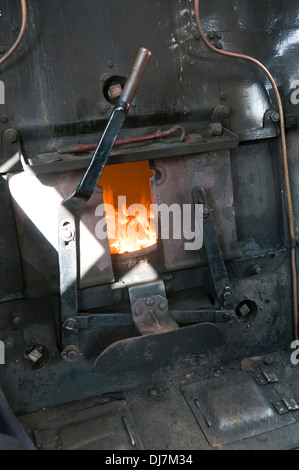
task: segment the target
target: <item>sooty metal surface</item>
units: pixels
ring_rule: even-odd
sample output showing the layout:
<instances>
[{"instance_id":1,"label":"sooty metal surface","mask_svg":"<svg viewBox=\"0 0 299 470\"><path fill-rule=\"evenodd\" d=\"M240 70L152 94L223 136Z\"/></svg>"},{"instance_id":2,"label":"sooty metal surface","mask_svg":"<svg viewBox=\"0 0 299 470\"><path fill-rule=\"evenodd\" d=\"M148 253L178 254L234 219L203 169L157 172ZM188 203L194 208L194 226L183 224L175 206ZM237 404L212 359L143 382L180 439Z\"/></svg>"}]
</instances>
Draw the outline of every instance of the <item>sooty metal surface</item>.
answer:
<instances>
[{"instance_id":1,"label":"sooty metal surface","mask_svg":"<svg viewBox=\"0 0 299 470\"><path fill-rule=\"evenodd\" d=\"M295 418L290 414L282 416L278 416L271 403L279 401L279 396L271 387L263 388L259 388L252 379L247 379L240 382L229 384L222 384L217 381L217 387L210 386L206 382L203 386L199 381L182 387L182 391L202 430L210 444L214 447L226 444L288 425L292 424L296 422Z\"/></svg>"},{"instance_id":2,"label":"sooty metal surface","mask_svg":"<svg viewBox=\"0 0 299 470\"><path fill-rule=\"evenodd\" d=\"M36 414L29 415L23 419L23 426L27 428L29 435L32 431L32 437L39 449L46 450L101 450L101 449L118 451L125 450L142 450L143 447L139 437L130 413L124 400L118 400L92 406L89 403L89 408L85 409L83 404L76 404L64 408L62 413L57 410L43 413L43 420L32 430L32 424L37 418Z\"/></svg>"}]
</instances>

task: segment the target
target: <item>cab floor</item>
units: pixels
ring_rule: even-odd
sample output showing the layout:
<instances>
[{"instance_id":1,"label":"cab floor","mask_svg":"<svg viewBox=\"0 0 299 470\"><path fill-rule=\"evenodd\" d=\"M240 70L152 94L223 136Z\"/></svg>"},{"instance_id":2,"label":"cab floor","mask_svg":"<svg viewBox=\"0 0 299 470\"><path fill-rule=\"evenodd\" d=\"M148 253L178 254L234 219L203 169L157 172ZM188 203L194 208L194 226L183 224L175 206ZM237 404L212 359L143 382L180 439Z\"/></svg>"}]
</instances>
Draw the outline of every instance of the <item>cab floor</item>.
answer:
<instances>
[{"instance_id":1,"label":"cab floor","mask_svg":"<svg viewBox=\"0 0 299 470\"><path fill-rule=\"evenodd\" d=\"M158 372L152 381L139 387L116 391L103 396L45 409L23 416L18 416L20 421L38 449L45 450L206 450L280 450L295 449L299 447L299 410L296 406L299 402L299 367L291 364L289 352L282 350L269 355L242 359L218 368L213 366L192 370L185 369L184 373L172 378L170 373Z\"/></svg>"}]
</instances>

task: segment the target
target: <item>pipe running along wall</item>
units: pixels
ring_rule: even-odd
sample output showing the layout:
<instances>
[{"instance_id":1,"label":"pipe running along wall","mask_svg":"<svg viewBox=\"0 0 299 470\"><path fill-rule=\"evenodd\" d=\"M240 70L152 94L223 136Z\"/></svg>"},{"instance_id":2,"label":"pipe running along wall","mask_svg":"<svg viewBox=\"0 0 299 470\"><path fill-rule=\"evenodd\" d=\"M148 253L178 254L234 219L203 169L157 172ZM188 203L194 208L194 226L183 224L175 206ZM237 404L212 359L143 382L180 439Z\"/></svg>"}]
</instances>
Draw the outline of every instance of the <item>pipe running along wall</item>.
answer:
<instances>
[{"instance_id":1,"label":"pipe running along wall","mask_svg":"<svg viewBox=\"0 0 299 470\"><path fill-rule=\"evenodd\" d=\"M7 52L0 60L0 65L2 65L13 53L18 47L22 40L24 36L26 30L27 22L27 17L28 17L27 13L27 9L26 0L19 0L21 1L22 15L22 23L21 27L20 32L15 42L12 46Z\"/></svg>"},{"instance_id":2,"label":"pipe running along wall","mask_svg":"<svg viewBox=\"0 0 299 470\"><path fill-rule=\"evenodd\" d=\"M296 251L296 244L294 222L294 217L289 173L287 152L285 126L285 122L282 101L278 88L274 79L270 72L263 64L253 57L246 55L217 49L207 39L202 28L199 11L199 0L194 0L195 14L196 23L201 39L208 48L217 53L226 56L250 61L260 68L268 78L273 88L277 100L280 118L281 141L284 172L288 212L289 225L289 229L291 248L292 285L293 297L293 304L294 324L295 338L298 339L298 301L297 284Z\"/></svg>"}]
</instances>

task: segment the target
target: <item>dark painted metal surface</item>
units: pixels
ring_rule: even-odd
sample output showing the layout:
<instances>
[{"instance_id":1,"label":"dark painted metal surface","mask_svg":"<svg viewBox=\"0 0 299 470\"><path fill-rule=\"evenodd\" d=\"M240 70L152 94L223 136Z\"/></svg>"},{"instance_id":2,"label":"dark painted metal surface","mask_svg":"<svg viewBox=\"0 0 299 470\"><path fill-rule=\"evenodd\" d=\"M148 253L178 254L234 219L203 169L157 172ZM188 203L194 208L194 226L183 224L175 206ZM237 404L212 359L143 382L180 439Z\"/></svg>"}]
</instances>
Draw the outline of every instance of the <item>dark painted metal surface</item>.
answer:
<instances>
[{"instance_id":1,"label":"dark painted metal surface","mask_svg":"<svg viewBox=\"0 0 299 470\"><path fill-rule=\"evenodd\" d=\"M204 188L209 198L224 259L232 259L240 254L235 225L235 216L230 157L229 151L222 151L206 153L194 156L190 156L158 159L153 162L153 168L160 173L160 177L152 182L153 198L156 203L165 203L170 207L174 204L178 204L183 212L183 204L193 204L191 190L198 185ZM158 239L158 246L161 251L160 259L166 271L184 269L188 267L206 264L206 258L203 250L198 251L194 250L186 251L184 247L186 240L182 237L174 240L171 226L169 239Z\"/></svg>"},{"instance_id":2,"label":"dark painted metal surface","mask_svg":"<svg viewBox=\"0 0 299 470\"><path fill-rule=\"evenodd\" d=\"M293 339L289 255L285 246L286 230L277 123L266 121L267 111L275 109L276 104L268 82L252 65L219 57L206 49L199 39L192 13L192 2L181 0L139 3L134 0L105 0L39 2L30 0L28 31L21 47L0 69L5 86L6 105L0 104L1 164L12 156L12 146L4 147L3 132L12 128L18 131L26 162L42 172L55 171L53 188L59 171L88 167L91 155L79 157L67 155L60 162L59 148L72 144L87 144L97 141L110 116L112 105L107 99L106 87L116 79L124 83L129 65L141 44L152 50L153 57L120 138L127 138L182 124L193 137L183 143L168 141L114 150L110 163L149 159L158 170L153 187L161 202L190 203L192 187L203 185L209 197L232 290L239 308L237 322L218 325L227 342L219 348L199 356L197 344L195 356L177 356L173 362L167 343L149 350L159 363L137 367L134 354L143 362L147 351L128 346L130 357L122 358L123 370L110 370L109 357L106 372L93 376L94 360L113 344L134 344L137 335L129 318L128 287L139 280L145 263L153 275L163 277L170 309L177 321L211 318L214 299L205 255L185 253L180 242L136 259L111 260L108 250L100 270L91 278L85 278L78 303L85 313L79 339L85 356L73 364L62 362L57 345L58 298L47 295L57 292L57 271L50 269L57 261L57 254L22 213L22 190L31 186L20 184L19 199L14 204L22 262L19 257L6 183L1 184L4 225L1 231L1 258L6 269L0 269L1 300L21 295L23 272L26 299L0 304L0 336L10 347L6 352L7 364L0 370L3 387L13 409L21 414L131 387L137 395L129 400L142 441L152 450L159 445L154 431L160 424L165 446L176 449L184 428L184 447L207 448L207 439L190 412L187 402L168 388L162 400L142 406L142 413L137 412L145 384L152 387L156 379L173 378L180 370L186 382L190 371L202 379L219 374L230 360L251 355L256 356L289 345ZM245 0L241 1L201 1L203 27L213 42L224 49L253 55L267 66L276 79L282 95L287 121L296 222L298 233L296 150L298 146L297 126L298 105L291 102L293 80L298 80L298 3L279 0ZM226 448L298 446L298 425L276 426L261 437L253 435L240 442L245 433L233 430ZM0 54L17 36L15 24L20 18L18 1L0 0ZM38 343L50 353L47 364L36 371L25 367L24 354ZM275 393L298 400L297 389L290 386L297 369L290 369L289 362L282 366L284 382L275 385ZM201 140L202 130L220 116L225 129L223 135ZM250 403L251 429L262 423ZM245 300L253 311L243 318L239 313ZM41 439L51 446L54 440L45 432ZM236 398L242 403L243 388L236 387ZM223 391L233 382L230 368ZM116 312L122 312L121 326L116 326ZM66 447L70 445L67 433L60 433ZM44 251L48 250L50 264L44 264ZM145 418L153 418L151 426L143 426ZM32 255L37 240L41 249ZM164 366L160 362L159 351L164 353ZM222 118L219 110L227 109Z\"/></svg>"},{"instance_id":3,"label":"dark painted metal surface","mask_svg":"<svg viewBox=\"0 0 299 470\"><path fill-rule=\"evenodd\" d=\"M203 204L204 212L203 230L204 234L203 243L204 250L207 258L217 298L220 308L234 309L234 302L232 293L220 245L212 212L212 208L209 203L205 190L202 187L192 188L192 196L195 208L199 204Z\"/></svg>"},{"instance_id":4,"label":"dark painted metal surface","mask_svg":"<svg viewBox=\"0 0 299 470\"><path fill-rule=\"evenodd\" d=\"M254 383L253 373L240 370L240 361L235 361L222 368L220 363L204 364L205 359L201 359L201 367L196 369L191 361L185 362L184 369L176 368L177 376L174 378L168 366L152 376L152 382L140 387L135 384L120 393L100 398L94 398L63 406L49 408L19 418L22 424L37 446L43 450L52 449L64 449L71 445L80 448L91 444L93 449L111 449L111 442L114 447L126 445L129 450L130 440L127 433L127 428L121 426L121 412L126 416L129 427L136 440L136 446L142 445L145 450L164 452L182 450L192 454L194 459L200 456L194 450L284 450L298 448L299 431L298 418L298 411L282 416L277 415L271 400L291 395L298 400L299 368L290 368L286 350L255 359L256 370L266 369L270 373L274 370L279 378L279 384L267 385L262 390ZM199 410L192 401L198 394L205 399L203 405L207 404L214 413L211 422L212 426L208 427ZM89 430L93 424L94 430L88 434L80 432L80 427ZM74 428L74 440L70 442L69 426ZM225 393L228 389L235 401L231 401ZM230 420L229 431L225 433L225 426ZM264 414L257 414L257 409L264 410ZM211 397L207 396L207 389L212 391ZM189 403L184 397L188 394L190 399ZM251 411L246 416L245 409ZM227 440L226 444L219 444ZM216 434L220 441L215 439Z\"/></svg>"},{"instance_id":5,"label":"dark painted metal surface","mask_svg":"<svg viewBox=\"0 0 299 470\"><path fill-rule=\"evenodd\" d=\"M168 0L164 2L144 4L136 9L135 0L129 0L120 5L119 0L104 1L88 0L84 5L78 0L70 4L57 0L50 2L40 2L33 0L30 4L27 32L21 50L2 67L2 78L6 86L6 106L2 105L2 114L9 118L6 124L1 123L2 130L15 122L24 142L26 152L35 154L54 150L68 141L67 136L77 136L79 142L88 134L102 128L109 115L109 104L102 93L103 85L109 77L127 75L127 64L131 63L137 48L143 44L152 50L153 59L128 123L128 127L139 127L141 122L149 125L198 119L209 120L216 105L225 103L231 110L230 123L234 132L262 127L264 112L271 107L271 91L263 76L250 65L216 57L198 40L195 22L192 16L192 4L186 0ZM225 49L251 54L265 63L276 78L281 89L287 114L297 111L290 101L292 80L298 79L296 61L298 44L297 29L298 6L294 1L286 7L282 0L244 2L240 5L233 2L201 2L201 7L204 31L222 36L217 40ZM19 3L2 0L0 6L3 13L0 44L7 47L18 34L11 29L20 17ZM106 44L99 53L99 43ZM14 94L16 88L21 92Z\"/></svg>"},{"instance_id":6,"label":"dark painted metal surface","mask_svg":"<svg viewBox=\"0 0 299 470\"><path fill-rule=\"evenodd\" d=\"M9 192L7 180L2 176L0 176L0 196L1 200L0 209L0 215L2 222L1 226L0 239L0 297L1 301L16 298L22 296L23 286L23 276L21 264L21 260L16 232L15 222Z\"/></svg>"},{"instance_id":7,"label":"dark painted metal surface","mask_svg":"<svg viewBox=\"0 0 299 470\"><path fill-rule=\"evenodd\" d=\"M147 365L153 365L159 363L163 358L168 360L177 355L188 355L202 352L216 348L220 348L225 341L221 330L215 325L207 323L199 324L158 334L126 339L113 344L97 357L94 366L94 373L99 374L114 370L121 371L124 367L130 368Z\"/></svg>"}]
</instances>

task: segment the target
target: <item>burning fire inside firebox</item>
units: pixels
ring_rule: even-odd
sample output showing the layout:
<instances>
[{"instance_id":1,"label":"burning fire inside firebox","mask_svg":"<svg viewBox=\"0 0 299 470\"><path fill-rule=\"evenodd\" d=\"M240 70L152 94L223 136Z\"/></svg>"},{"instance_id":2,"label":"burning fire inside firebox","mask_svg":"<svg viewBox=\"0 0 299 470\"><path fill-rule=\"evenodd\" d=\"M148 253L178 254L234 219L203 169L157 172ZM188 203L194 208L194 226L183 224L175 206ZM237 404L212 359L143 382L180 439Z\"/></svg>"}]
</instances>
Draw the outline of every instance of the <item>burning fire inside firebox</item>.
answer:
<instances>
[{"instance_id":1,"label":"burning fire inside firebox","mask_svg":"<svg viewBox=\"0 0 299 470\"><path fill-rule=\"evenodd\" d=\"M98 185L103 188L103 197L105 206L107 229L111 254L122 254L135 252L155 245L157 241L155 227L153 220L154 215L151 212L150 207L152 200L150 186L150 179L153 175L153 171L149 169L148 162L137 162L135 163L128 163L106 166Z\"/></svg>"}]
</instances>

